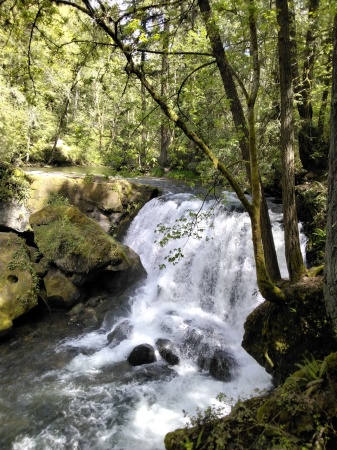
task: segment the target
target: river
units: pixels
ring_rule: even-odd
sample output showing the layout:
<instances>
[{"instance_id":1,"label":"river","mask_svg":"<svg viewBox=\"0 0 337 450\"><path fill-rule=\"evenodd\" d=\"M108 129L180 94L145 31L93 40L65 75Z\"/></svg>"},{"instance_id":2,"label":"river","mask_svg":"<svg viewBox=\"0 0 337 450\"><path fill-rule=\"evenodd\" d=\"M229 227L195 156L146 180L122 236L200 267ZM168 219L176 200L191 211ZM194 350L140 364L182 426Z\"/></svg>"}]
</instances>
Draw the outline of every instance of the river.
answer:
<instances>
[{"instance_id":1,"label":"river","mask_svg":"<svg viewBox=\"0 0 337 450\"><path fill-rule=\"evenodd\" d=\"M168 192L145 205L131 224L123 242L139 254L148 276L137 288L128 293L123 314L117 315L108 314L98 330L72 329L67 337L54 336L48 339L48 326L42 327L43 333L34 341L34 327L28 335L4 344L10 349L1 356L0 375L2 379L0 390L0 448L4 450L90 449L105 450L162 450L164 436L167 432L187 424L188 417L209 406L222 408L222 414L228 413L232 404L239 398L247 398L270 387L271 378L241 347L245 317L262 301L256 285L249 217L241 210L237 201L231 194L227 194L225 201L210 200L205 202L193 194ZM126 360L132 349L139 344L146 343L154 346L158 338L169 339L179 353L180 363L169 367L156 351L157 362L145 366L131 367ZM218 381L198 365L199 357L215 348L225 349L235 362L231 381ZM198 237L183 236L162 246L160 242L163 236L158 230L158 223L170 227L187 224L198 216ZM276 207L271 210L274 234L283 275L286 275L283 247L282 216ZM127 319L132 327L130 335L116 346L109 344L107 337L114 328ZM166 257L176 256L178 248L183 256L170 263ZM226 400L220 402L216 397L222 392Z\"/></svg>"}]
</instances>

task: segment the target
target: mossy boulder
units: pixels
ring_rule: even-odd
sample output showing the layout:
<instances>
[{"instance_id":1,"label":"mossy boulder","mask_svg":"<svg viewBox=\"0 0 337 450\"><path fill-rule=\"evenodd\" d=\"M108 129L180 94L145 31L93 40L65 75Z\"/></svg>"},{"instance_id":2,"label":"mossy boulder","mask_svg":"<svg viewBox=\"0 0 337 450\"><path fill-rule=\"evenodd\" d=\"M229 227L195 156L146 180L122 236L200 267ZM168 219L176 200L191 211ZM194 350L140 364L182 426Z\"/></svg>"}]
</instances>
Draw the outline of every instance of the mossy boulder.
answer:
<instances>
[{"instance_id":1,"label":"mossy boulder","mask_svg":"<svg viewBox=\"0 0 337 450\"><path fill-rule=\"evenodd\" d=\"M98 176L74 177L60 174L40 173L34 173L27 175L19 169L12 168L9 179L16 174L12 171L16 170L17 175L15 180L19 179L21 183L19 192L17 196L10 195L11 190L15 191L16 185L9 181L9 186L0 184L0 227L2 226L20 232L29 231L29 216L60 199L65 199L68 203L77 207L82 212L99 223L103 230L116 236L122 231L125 224L132 219L141 207L152 198L158 196L159 192L157 188L120 179L106 179Z\"/></svg>"},{"instance_id":2,"label":"mossy boulder","mask_svg":"<svg viewBox=\"0 0 337 450\"><path fill-rule=\"evenodd\" d=\"M60 270L56 269L51 269L44 278L44 283L46 291L48 304L50 303L56 306L66 307L70 307L79 301L81 297L81 293L80 289L71 282Z\"/></svg>"},{"instance_id":3,"label":"mossy boulder","mask_svg":"<svg viewBox=\"0 0 337 450\"><path fill-rule=\"evenodd\" d=\"M30 261L28 248L23 240L14 233L0 233L0 246L1 250L0 257L0 335L7 333L12 327L14 319L22 315L38 304L38 297L37 278Z\"/></svg>"},{"instance_id":4,"label":"mossy boulder","mask_svg":"<svg viewBox=\"0 0 337 450\"><path fill-rule=\"evenodd\" d=\"M30 224L34 232L35 241L40 251L48 261L54 264L72 279L75 284L81 285L89 275L109 267L115 267L122 270L134 266L128 255L132 251L121 244L102 230L95 221L89 218L73 206L55 205L46 207L30 216Z\"/></svg>"},{"instance_id":5,"label":"mossy boulder","mask_svg":"<svg viewBox=\"0 0 337 450\"><path fill-rule=\"evenodd\" d=\"M233 408L230 414L222 418L216 418L216 411L199 414L197 418L192 419L192 427L174 431L165 435L165 449L170 450L182 450L187 448L204 450L215 449L237 450L242 449L282 449L300 450L313 448L318 449L334 450L337 446L337 353L332 353L322 361L311 360L291 376L287 378L284 384L271 392L261 396L243 401L239 401Z\"/></svg>"},{"instance_id":6,"label":"mossy boulder","mask_svg":"<svg viewBox=\"0 0 337 450\"><path fill-rule=\"evenodd\" d=\"M307 354L308 349L315 358L321 359L336 349L336 343L333 334L325 309L323 290L323 280L321 276L305 278L300 282L285 288L289 301L283 305L264 302L251 313L247 318L244 326L245 330L242 346L251 356L273 376L275 381L279 383L296 370L296 365L302 361L303 355Z\"/></svg>"}]
</instances>

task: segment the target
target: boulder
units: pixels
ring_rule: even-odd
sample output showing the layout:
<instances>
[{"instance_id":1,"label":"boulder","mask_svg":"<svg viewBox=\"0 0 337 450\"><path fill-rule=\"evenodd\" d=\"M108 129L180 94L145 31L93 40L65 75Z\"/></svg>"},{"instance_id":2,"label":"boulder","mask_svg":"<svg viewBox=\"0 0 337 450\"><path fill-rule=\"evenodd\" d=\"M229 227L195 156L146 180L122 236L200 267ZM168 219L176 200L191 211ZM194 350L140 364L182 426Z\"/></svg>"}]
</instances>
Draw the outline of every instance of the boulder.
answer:
<instances>
[{"instance_id":1,"label":"boulder","mask_svg":"<svg viewBox=\"0 0 337 450\"><path fill-rule=\"evenodd\" d=\"M247 318L244 326L245 330L242 346L252 357L272 375L277 383L283 382L285 378L297 369L297 365L303 363L303 357L309 348L311 354L317 359L322 359L329 353L335 350L335 339L325 308L323 290L323 277L308 277L286 288L288 302L282 305L265 302L258 306Z\"/></svg>"},{"instance_id":2,"label":"boulder","mask_svg":"<svg viewBox=\"0 0 337 450\"><path fill-rule=\"evenodd\" d=\"M216 379L222 381L227 382L232 380L236 373L238 367L237 363L235 359L229 350L218 347L212 348L208 344L204 344L200 346L197 362L198 366L203 370L208 371L211 376Z\"/></svg>"},{"instance_id":3,"label":"boulder","mask_svg":"<svg viewBox=\"0 0 337 450\"><path fill-rule=\"evenodd\" d=\"M155 351L153 347L151 345L147 344L140 344L134 348L127 359L130 365L135 366L152 363L156 361Z\"/></svg>"},{"instance_id":4,"label":"boulder","mask_svg":"<svg viewBox=\"0 0 337 450\"><path fill-rule=\"evenodd\" d=\"M79 301L81 297L81 293L79 289L58 269L51 269L43 279L47 295L47 301L52 304L56 306L66 307L70 307Z\"/></svg>"},{"instance_id":5,"label":"boulder","mask_svg":"<svg viewBox=\"0 0 337 450\"><path fill-rule=\"evenodd\" d=\"M7 192L2 196L0 184L0 226L20 232L29 231L29 219L30 215L42 209L49 204L61 200L65 200L70 204L77 207L89 217L95 219L105 232L113 232L115 236L121 231L123 227L139 210L147 201L159 195L158 189L154 187L131 182L127 180L115 179L109 179L91 176L77 178L55 173L31 173L27 175L19 169L13 168L17 178L25 180L25 189L19 198L10 198ZM8 178L14 174L7 174Z\"/></svg>"},{"instance_id":6,"label":"boulder","mask_svg":"<svg viewBox=\"0 0 337 450\"><path fill-rule=\"evenodd\" d=\"M55 205L46 207L30 216L30 223L34 231L35 241L40 251L48 261L53 263L73 280L75 284L81 285L89 275L103 269L120 271L131 268L134 264L128 256L132 254L132 259L136 259L134 252L119 243L100 228L95 221L87 217L74 206Z\"/></svg>"},{"instance_id":7,"label":"boulder","mask_svg":"<svg viewBox=\"0 0 337 450\"><path fill-rule=\"evenodd\" d=\"M156 340L156 343L155 343L159 353L164 360L170 365L175 365L179 364L180 360L179 356L178 355L178 351L175 347L173 343L169 339L165 339L161 338Z\"/></svg>"},{"instance_id":8,"label":"boulder","mask_svg":"<svg viewBox=\"0 0 337 450\"><path fill-rule=\"evenodd\" d=\"M0 255L0 335L6 334L11 329L14 319L24 314L38 304L38 285L37 278L29 258L29 251L23 240L14 233L0 233L0 246L1 250Z\"/></svg>"},{"instance_id":9,"label":"boulder","mask_svg":"<svg viewBox=\"0 0 337 450\"><path fill-rule=\"evenodd\" d=\"M129 337L133 329L133 327L132 323L128 320L124 320L124 321L120 323L107 335L107 339L110 345L108 346L113 347L114 347L121 343L121 342Z\"/></svg>"}]
</instances>

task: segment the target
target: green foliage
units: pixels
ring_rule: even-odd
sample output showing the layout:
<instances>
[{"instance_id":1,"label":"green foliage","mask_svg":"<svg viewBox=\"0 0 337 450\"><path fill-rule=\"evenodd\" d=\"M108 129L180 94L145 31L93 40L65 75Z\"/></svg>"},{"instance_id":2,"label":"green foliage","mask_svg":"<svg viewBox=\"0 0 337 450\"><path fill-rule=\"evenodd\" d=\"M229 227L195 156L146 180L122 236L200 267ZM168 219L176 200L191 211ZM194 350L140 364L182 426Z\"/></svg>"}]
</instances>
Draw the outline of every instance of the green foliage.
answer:
<instances>
[{"instance_id":1,"label":"green foliage","mask_svg":"<svg viewBox=\"0 0 337 450\"><path fill-rule=\"evenodd\" d=\"M316 360L312 355L310 359L304 356L303 359L304 363L302 364L296 364L296 366L300 368L304 373L306 377L305 378L309 383L314 382L321 381L324 374L325 374L326 368L326 360L322 361L320 361Z\"/></svg>"},{"instance_id":2,"label":"green foliage","mask_svg":"<svg viewBox=\"0 0 337 450\"><path fill-rule=\"evenodd\" d=\"M313 448L333 448L336 444L336 417L335 398L337 386L336 379L336 354L331 354L325 358L323 362L305 358L300 370L287 379L283 385L259 397L237 402L229 415L223 417L223 413L218 414L216 410L209 408L203 413L198 413L196 418L192 418L190 426L167 435L165 439L166 449L171 450L179 450L185 448L208 450L223 450L228 448L239 449L286 450L284 449L301 450Z\"/></svg>"},{"instance_id":3,"label":"green foliage","mask_svg":"<svg viewBox=\"0 0 337 450\"><path fill-rule=\"evenodd\" d=\"M8 163L0 162L0 202L8 203L14 200L18 201L20 203L24 203L28 199L29 195L29 191L30 181L29 176L24 173L23 171Z\"/></svg>"},{"instance_id":4,"label":"green foliage","mask_svg":"<svg viewBox=\"0 0 337 450\"><path fill-rule=\"evenodd\" d=\"M164 236L162 238L159 242L160 246L163 247L173 240L178 240L183 238L187 238L185 242L182 246L169 251L169 254L164 259L171 263L176 264L178 263L180 259L184 257L183 249L187 242L190 238L199 240L203 238L205 227L210 228L212 227L212 219L214 219L214 210L217 205L213 205L207 212L202 212L201 209L197 212L189 210L184 217L176 219L173 226L167 226L161 223L157 225L155 232ZM166 267L163 264L161 268Z\"/></svg>"},{"instance_id":5,"label":"green foliage","mask_svg":"<svg viewBox=\"0 0 337 450\"><path fill-rule=\"evenodd\" d=\"M47 204L53 206L69 206L70 204L69 199L61 195L56 193L54 193L50 194Z\"/></svg>"}]
</instances>

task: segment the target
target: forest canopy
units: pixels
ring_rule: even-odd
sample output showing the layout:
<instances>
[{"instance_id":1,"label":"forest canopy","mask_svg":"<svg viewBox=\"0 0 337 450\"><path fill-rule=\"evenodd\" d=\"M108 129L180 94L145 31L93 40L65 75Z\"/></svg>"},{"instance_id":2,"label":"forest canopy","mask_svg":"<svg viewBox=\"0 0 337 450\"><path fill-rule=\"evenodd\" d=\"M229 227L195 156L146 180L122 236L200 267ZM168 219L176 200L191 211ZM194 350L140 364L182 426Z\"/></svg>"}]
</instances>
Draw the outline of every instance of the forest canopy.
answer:
<instances>
[{"instance_id":1,"label":"forest canopy","mask_svg":"<svg viewBox=\"0 0 337 450\"><path fill-rule=\"evenodd\" d=\"M89 15L90 8L96 8L95 14L104 16L131 53L143 73L167 102L234 172L242 180L244 171L238 155L242 130L234 124L231 115L231 100L224 91L209 39L209 34L196 1L138 1L108 2L6 0L1 2L0 128L0 155L3 160L27 163L90 164L108 164L119 170L148 170L156 166L189 169L198 173L213 172L212 167L195 145L164 114L129 70L128 63L115 42ZM294 89L296 140L296 171L325 169L328 148L329 116L329 93L331 89L332 29L333 15L331 1L294 1L290 13ZM264 1L253 3L259 56L259 90L256 102L256 132L260 173L264 182L271 185L279 181L281 168L280 147L280 105L277 36L278 29L276 4ZM248 10L253 2L211 1L211 7L237 88L239 98L244 105L252 83L251 36Z\"/></svg>"},{"instance_id":2,"label":"forest canopy","mask_svg":"<svg viewBox=\"0 0 337 450\"><path fill-rule=\"evenodd\" d=\"M242 2L199 0L173 1L128 1L122 2L51 0L38 2L2 0L4 43L8 58L13 57L14 48L24 48L24 53L3 66L5 108L11 109L12 121L8 123L9 114L4 116L3 129L8 125L8 139L3 146L6 156L17 163L32 161L87 163L95 162L109 164L118 169L149 171L153 166L188 169L207 177L220 174L237 195L250 217L258 286L264 298L277 303L286 301L288 295L278 284L280 277L265 195L265 186L276 185L282 191L285 237L285 251L290 282L297 282L307 273L300 248L295 191L295 174L326 170L329 145L329 95L331 83L333 12L329 2L316 0L306 2L278 0L273 4L260 0ZM247 187L251 194L251 201L245 194ZM12 126L14 119L20 130Z\"/></svg>"}]
</instances>

